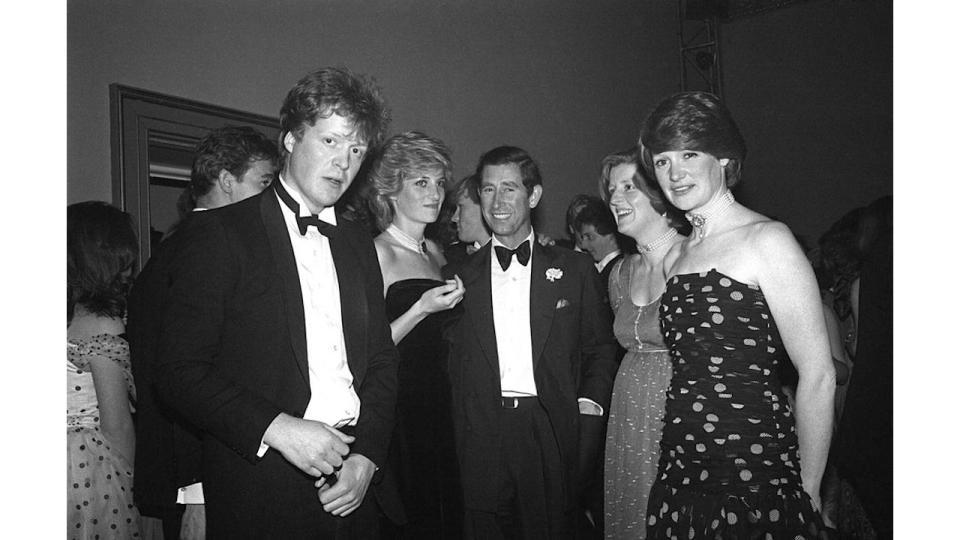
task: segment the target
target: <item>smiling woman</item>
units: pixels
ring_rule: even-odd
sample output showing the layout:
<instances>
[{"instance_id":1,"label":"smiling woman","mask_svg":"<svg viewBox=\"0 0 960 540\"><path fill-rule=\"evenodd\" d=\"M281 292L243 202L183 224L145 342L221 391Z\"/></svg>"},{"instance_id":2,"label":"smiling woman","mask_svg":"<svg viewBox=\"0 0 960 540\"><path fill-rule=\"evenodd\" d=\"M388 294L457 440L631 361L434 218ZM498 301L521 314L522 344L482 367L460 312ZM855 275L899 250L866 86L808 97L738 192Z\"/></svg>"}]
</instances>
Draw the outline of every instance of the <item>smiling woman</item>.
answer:
<instances>
[{"instance_id":1,"label":"smiling woman","mask_svg":"<svg viewBox=\"0 0 960 540\"><path fill-rule=\"evenodd\" d=\"M667 200L686 212L696 232L672 247L662 260L666 286L658 313L674 371L667 396L657 480L651 490L646 522L648 538L669 538L671 530L695 538L822 538L826 529L820 514L820 485L829 446L835 378L817 284L811 266L787 227L737 203L728 187L738 182L746 147L729 113L716 96L701 91L672 95L660 103L643 124L640 141L644 167L658 183ZM788 403L778 379L778 362L792 361L799 374L795 411Z\"/></svg>"}]
</instances>

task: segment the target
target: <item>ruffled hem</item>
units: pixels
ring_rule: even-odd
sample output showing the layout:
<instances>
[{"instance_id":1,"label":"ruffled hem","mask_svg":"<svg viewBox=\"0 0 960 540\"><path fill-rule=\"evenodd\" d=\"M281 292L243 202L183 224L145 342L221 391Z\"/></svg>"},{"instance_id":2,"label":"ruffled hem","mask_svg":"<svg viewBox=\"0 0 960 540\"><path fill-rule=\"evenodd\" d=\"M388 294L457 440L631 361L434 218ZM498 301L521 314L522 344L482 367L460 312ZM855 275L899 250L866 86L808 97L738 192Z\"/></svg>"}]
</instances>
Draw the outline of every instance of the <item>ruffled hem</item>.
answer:
<instances>
[{"instance_id":1,"label":"ruffled hem","mask_svg":"<svg viewBox=\"0 0 960 540\"><path fill-rule=\"evenodd\" d=\"M759 493L751 493L745 496L709 494L687 489L681 490L656 482L651 491L647 514L647 537L658 539L704 539L743 540L748 539L771 540L829 540L828 533L820 515L814 508L808 495L801 489L794 487L784 487Z\"/></svg>"}]
</instances>

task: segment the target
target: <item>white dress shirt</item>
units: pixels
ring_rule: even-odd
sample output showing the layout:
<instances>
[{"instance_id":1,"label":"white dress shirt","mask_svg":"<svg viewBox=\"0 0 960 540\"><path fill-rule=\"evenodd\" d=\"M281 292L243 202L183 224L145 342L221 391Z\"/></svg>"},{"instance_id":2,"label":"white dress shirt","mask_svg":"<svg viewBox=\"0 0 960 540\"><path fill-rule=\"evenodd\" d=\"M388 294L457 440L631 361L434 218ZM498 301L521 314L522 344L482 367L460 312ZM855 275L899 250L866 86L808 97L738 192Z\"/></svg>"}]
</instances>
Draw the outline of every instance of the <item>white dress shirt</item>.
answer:
<instances>
[{"instance_id":1,"label":"white dress shirt","mask_svg":"<svg viewBox=\"0 0 960 540\"><path fill-rule=\"evenodd\" d=\"M303 302L310 390L311 396L303 416L307 420L319 421L336 428L346 425L356 425L360 412L360 401L353 384L353 379L347 361L341 314L339 283L328 239L313 226L308 227L306 235L301 235L294 213L276 195L276 201L280 206L295 255ZM310 212L301 197L280 176L278 180L300 207L300 216L309 216ZM337 222L334 207L327 207L318 215L321 220L334 226ZM267 445L262 444L258 456L265 454Z\"/></svg>"},{"instance_id":2,"label":"white dress shirt","mask_svg":"<svg viewBox=\"0 0 960 540\"><path fill-rule=\"evenodd\" d=\"M512 397L537 396L537 390L533 372L533 366L530 319L530 285L532 260L534 255L531 243L531 256L526 266L519 264L514 256L510 265L505 272L501 267L495 252L496 247L505 245L494 236L491 241L491 283L493 316L499 362L501 389L502 396ZM534 235L532 231L524 242L533 242Z\"/></svg>"},{"instance_id":3,"label":"white dress shirt","mask_svg":"<svg viewBox=\"0 0 960 540\"><path fill-rule=\"evenodd\" d=\"M617 249L609 253L598 262L595 262L595 266L598 272L601 272L607 264L615 258L620 255L621 251Z\"/></svg>"},{"instance_id":4,"label":"white dress shirt","mask_svg":"<svg viewBox=\"0 0 960 540\"><path fill-rule=\"evenodd\" d=\"M301 235L293 212L277 196L277 202L281 207L293 248L302 293L311 397L304 414L304 419L319 421L334 427L356 424L360 411L360 401L353 385L353 377L347 362L341 314L339 283L328 239L312 226L307 229L306 235ZM299 195L280 176L279 180L290 195L300 206L300 216L307 216L311 213ZM318 215L321 220L333 225L337 224L334 207L327 207Z\"/></svg>"}]
</instances>

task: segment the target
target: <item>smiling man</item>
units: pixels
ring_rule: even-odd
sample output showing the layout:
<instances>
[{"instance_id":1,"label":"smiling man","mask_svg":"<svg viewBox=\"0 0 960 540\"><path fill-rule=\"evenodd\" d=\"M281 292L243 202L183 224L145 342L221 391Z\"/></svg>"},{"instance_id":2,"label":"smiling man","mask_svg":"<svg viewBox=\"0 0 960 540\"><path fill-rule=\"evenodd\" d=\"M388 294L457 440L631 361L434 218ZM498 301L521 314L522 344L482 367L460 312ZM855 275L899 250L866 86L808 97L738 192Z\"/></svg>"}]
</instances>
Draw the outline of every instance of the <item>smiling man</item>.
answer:
<instances>
[{"instance_id":1,"label":"smiling man","mask_svg":"<svg viewBox=\"0 0 960 540\"><path fill-rule=\"evenodd\" d=\"M378 89L365 79L341 69L324 69L306 75L288 94L281 110L281 173L271 189L239 203L200 214L178 234L185 235L171 272L170 301L163 314L159 349L158 388L161 399L203 431L203 485L210 538L368 538L376 536L377 507L367 491L385 458L394 416L398 357L385 316L381 276L371 237L356 224L336 218L333 206L349 187L369 150L382 140L388 117ZM396 517L396 501L377 495L385 514Z\"/></svg>"},{"instance_id":2,"label":"smiling man","mask_svg":"<svg viewBox=\"0 0 960 540\"><path fill-rule=\"evenodd\" d=\"M493 233L493 239L460 265L450 265L443 270L447 277L459 274L467 290L444 335L451 345L450 371L453 390L453 408L464 496L466 537L478 539L521 538L563 539L575 536L575 512L580 480L579 452L599 447L603 411L608 405L616 368L610 311L603 298L597 272L588 256L563 248L536 243L530 215L542 197L543 185L537 164L523 149L503 145L483 154L476 169L482 214Z\"/></svg>"}]
</instances>

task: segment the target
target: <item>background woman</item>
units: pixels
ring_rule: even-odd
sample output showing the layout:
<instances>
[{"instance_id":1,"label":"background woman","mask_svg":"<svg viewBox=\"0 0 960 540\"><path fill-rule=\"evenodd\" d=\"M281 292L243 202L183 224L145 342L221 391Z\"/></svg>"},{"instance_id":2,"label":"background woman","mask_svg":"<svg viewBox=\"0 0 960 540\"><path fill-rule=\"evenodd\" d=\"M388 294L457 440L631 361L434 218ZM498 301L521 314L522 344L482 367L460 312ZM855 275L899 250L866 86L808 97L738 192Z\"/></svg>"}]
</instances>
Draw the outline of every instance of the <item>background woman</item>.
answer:
<instances>
[{"instance_id":1,"label":"background woman","mask_svg":"<svg viewBox=\"0 0 960 540\"><path fill-rule=\"evenodd\" d=\"M621 362L614 384L607 430L604 478L605 492L604 503L605 537L612 539L645 538L647 501L651 486L656 476L666 394L671 375L670 357L660 331L658 312L664 286L663 259L672 246L684 239L677 229L690 229L683 215L667 203L658 189L644 180L638 168L635 149L606 156L602 162L600 190L616 219L618 231L636 241L638 253L625 257L615 265L609 279L610 302L615 313L614 332L619 342L627 351Z\"/></svg>"},{"instance_id":2,"label":"background woman","mask_svg":"<svg viewBox=\"0 0 960 540\"><path fill-rule=\"evenodd\" d=\"M398 405L397 426L391 445L390 459L396 473L408 520L402 530L387 532L389 537L418 538L455 538L460 536L462 507L454 445L446 358L440 347L440 313L453 307L462 299L464 289L459 279L442 282L440 271L446 260L436 243L423 237L426 225L437 220L445 194L444 187L451 177L452 167L448 149L441 141L412 130L388 139L371 170L372 204L379 227L383 230L374 240L383 276L386 306L393 337L402 358L398 376Z\"/></svg>"},{"instance_id":3,"label":"background woman","mask_svg":"<svg viewBox=\"0 0 960 540\"><path fill-rule=\"evenodd\" d=\"M648 506L648 536L652 538L821 538L825 530L820 514L820 485L830 441L835 379L817 282L805 255L787 227L737 203L728 188L738 181L746 148L737 126L717 97L703 91L676 94L662 101L644 122L640 138L643 163L670 202L686 213L694 229L688 239L674 246L663 260L667 282L660 310L663 331L672 356L674 373L668 393L659 468ZM795 411L788 406L777 375L777 365L788 354L799 374Z\"/></svg>"},{"instance_id":4,"label":"background woman","mask_svg":"<svg viewBox=\"0 0 960 540\"><path fill-rule=\"evenodd\" d=\"M135 395L123 319L132 266L136 259L137 243L130 216L104 202L83 202L67 207L67 473L67 538L140 538L139 515L133 504L134 428L131 413L131 401Z\"/></svg>"}]
</instances>

